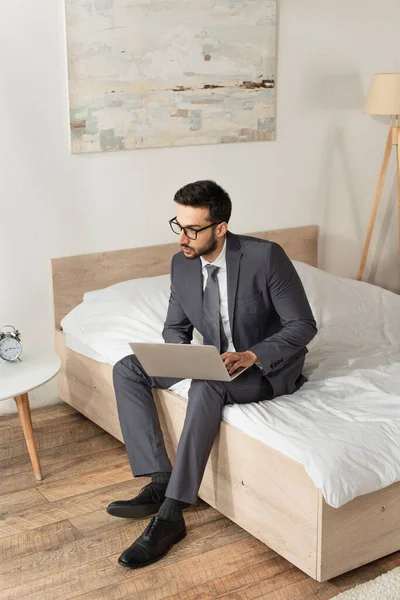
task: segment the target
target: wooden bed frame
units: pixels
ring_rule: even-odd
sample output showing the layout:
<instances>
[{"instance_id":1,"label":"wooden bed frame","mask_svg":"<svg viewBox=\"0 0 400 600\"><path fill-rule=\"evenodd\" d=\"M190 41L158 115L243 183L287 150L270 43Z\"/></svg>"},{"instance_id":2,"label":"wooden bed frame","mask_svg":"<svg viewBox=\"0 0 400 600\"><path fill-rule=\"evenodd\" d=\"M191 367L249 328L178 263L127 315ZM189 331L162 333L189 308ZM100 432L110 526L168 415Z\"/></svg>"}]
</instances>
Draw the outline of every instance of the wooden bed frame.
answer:
<instances>
[{"instance_id":1,"label":"wooden bed frame","mask_svg":"<svg viewBox=\"0 0 400 600\"><path fill-rule=\"evenodd\" d=\"M400 549L400 482L371 494L359 497L338 509L330 507L305 471L303 466L223 421L211 453L199 493L201 498L316 580L324 581ZM180 249L177 243L52 259L56 348L62 362L58 380L60 398L122 442L112 381L112 366L88 358L67 348L59 322L70 310L82 301L83 293L129 279L169 273L171 256ZM317 266L318 226L308 226L251 234L280 243L291 259ZM171 391L155 390L154 394L169 455L173 462L186 411L186 400Z\"/></svg>"}]
</instances>

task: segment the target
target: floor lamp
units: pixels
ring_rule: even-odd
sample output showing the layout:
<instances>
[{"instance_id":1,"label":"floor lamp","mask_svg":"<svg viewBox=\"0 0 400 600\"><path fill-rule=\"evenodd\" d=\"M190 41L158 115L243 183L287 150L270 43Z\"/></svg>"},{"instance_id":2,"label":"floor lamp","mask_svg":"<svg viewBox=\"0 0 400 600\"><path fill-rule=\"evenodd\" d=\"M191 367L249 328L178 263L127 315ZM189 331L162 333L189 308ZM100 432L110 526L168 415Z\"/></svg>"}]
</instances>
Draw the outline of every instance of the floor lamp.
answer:
<instances>
[{"instance_id":1,"label":"floor lamp","mask_svg":"<svg viewBox=\"0 0 400 600\"><path fill-rule=\"evenodd\" d=\"M389 131L372 211L358 274L357 279L361 281L363 275L370 243L378 209L387 170L391 153L393 147L395 151L397 167L398 213L399 245L400 243L400 128L399 124L400 106L400 73L373 74L373 76L365 106L365 113L373 115L391 115L391 126Z\"/></svg>"}]
</instances>

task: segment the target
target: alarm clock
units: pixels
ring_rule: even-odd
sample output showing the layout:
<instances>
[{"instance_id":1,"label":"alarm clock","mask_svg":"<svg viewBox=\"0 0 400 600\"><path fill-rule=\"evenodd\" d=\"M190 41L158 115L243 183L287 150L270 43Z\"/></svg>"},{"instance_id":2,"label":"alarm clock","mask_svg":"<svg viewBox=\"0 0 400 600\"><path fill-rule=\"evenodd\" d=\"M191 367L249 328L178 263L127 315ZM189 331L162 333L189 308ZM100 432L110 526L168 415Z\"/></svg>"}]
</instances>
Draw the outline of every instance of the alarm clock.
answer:
<instances>
[{"instance_id":1,"label":"alarm clock","mask_svg":"<svg viewBox=\"0 0 400 600\"><path fill-rule=\"evenodd\" d=\"M0 330L0 359L11 362L16 360L20 360L20 356L22 352L22 343L19 331L10 325L5 325ZM13 331L4 332L3 330L9 328Z\"/></svg>"}]
</instances>

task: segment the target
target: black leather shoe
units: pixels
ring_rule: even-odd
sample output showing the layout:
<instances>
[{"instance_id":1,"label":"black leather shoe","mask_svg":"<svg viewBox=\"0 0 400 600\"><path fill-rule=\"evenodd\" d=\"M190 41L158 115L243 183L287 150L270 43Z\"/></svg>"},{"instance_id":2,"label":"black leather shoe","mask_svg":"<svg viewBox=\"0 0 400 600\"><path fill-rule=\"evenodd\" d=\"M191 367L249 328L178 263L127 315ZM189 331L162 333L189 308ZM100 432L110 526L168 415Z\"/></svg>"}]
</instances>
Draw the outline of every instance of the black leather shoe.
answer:
<instances>
[{"instance_id":1,"label":"black leather shoe","mask_svg":"<svg viewBox=\"0 0 400 600\"><path fill-rule=\"evenodd\" d=\"M169 522L162 520L158 517L153 517L146 529L136 541L127 549L122 553L118 560L120 565L134 569L147 566L159 560L166 555L172 546L186 537L186 529L185 522L183 518L177 522Z\"/></svg>"},{"instance_id":2,"label":"black leather shoe","mask_svg":"<svg viewBox=\"0 0 400 600\"><path fill-rule=\"evenodd\" d=\"M156 514L161 506L165 498L165 494L160 492L150 483L141 489L138 495L133 499L124 501L124 500L112 502L106 509L109 514L113 516L125 518L142 518Z\"/></svg>"}]
</instances>

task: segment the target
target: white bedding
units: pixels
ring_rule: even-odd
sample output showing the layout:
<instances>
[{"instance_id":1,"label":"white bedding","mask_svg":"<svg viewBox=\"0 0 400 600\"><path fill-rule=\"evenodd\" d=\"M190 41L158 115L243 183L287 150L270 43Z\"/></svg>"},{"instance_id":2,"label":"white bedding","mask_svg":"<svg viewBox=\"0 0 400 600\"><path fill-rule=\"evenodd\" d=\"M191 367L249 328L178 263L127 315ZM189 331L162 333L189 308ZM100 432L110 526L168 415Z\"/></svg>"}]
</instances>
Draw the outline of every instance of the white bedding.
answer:
<instances>
[{"instance_id":1,"label":"white bedding","mask_svg":"<svg viewBox=\"0 0 400 600\"><path fill-rule=\"evenodd\" d=\"M282 396L272 401L224 407L223 419L303 465L316 486L321 489L327 503L336 508L360 495L375 491L400 480L400 296L372 285L335 276L300 262L293 261L303 283L319 328L317 335L308 347L304 372L309 381L293 395ZM62 324L66 337L67 346L96 360L113 364L130 352L129 341L162 341L161 332L166 313L169 291L169 276L136 280L85 294L84 301L63 319ZM185 379L171 388L187 398L190 381ZM196 334L195 343L201 343L200 335Z\"/></svg>"}]
</instances>

